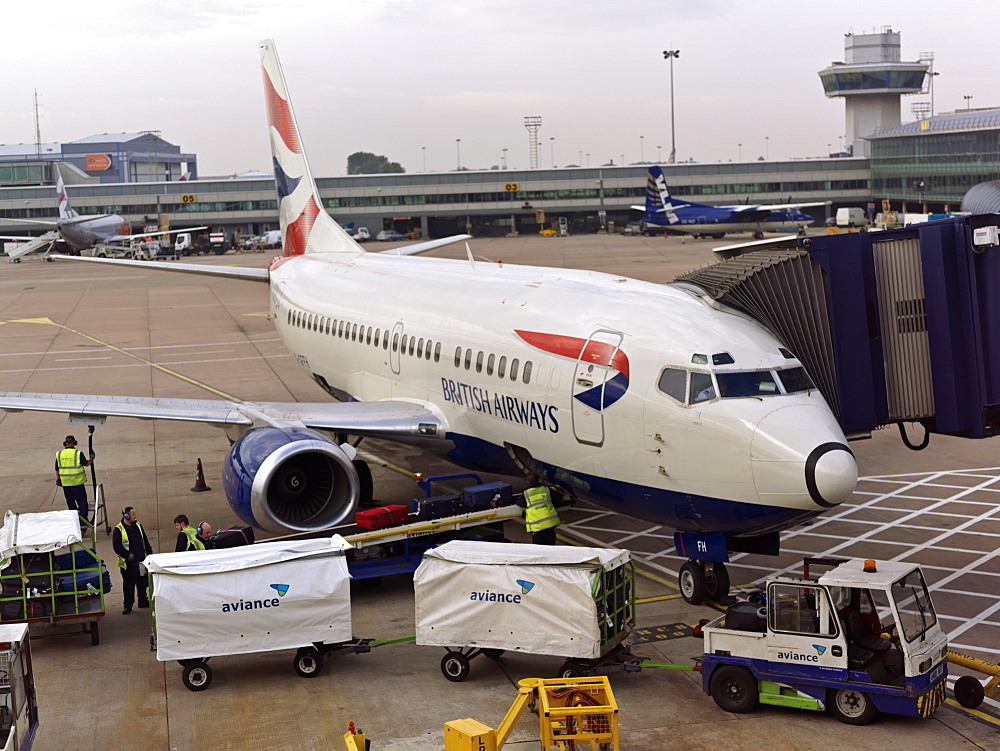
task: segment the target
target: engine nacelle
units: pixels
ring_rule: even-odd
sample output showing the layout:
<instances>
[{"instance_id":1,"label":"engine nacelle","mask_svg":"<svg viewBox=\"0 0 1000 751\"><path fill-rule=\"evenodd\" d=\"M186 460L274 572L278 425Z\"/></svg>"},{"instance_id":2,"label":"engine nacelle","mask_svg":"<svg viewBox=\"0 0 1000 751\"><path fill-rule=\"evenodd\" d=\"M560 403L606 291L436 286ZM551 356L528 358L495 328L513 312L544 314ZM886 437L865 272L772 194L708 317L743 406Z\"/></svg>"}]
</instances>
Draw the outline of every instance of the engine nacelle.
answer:
<instances>
[{"instance_id":1,"label":"engine nacelle","mask_svg":"<svg viewBox=\"0 0 1000 751\"><path fill-rule=\"evenodd\" d=\"M312 531L326 529L341 523L355 511L360 495L359 476L346 451L318 432L307 429L266 427L252 429L234 443L227 454L223 474L226 495L232 509L245 523L276 534Z\"/></svg>"}]
</instances>

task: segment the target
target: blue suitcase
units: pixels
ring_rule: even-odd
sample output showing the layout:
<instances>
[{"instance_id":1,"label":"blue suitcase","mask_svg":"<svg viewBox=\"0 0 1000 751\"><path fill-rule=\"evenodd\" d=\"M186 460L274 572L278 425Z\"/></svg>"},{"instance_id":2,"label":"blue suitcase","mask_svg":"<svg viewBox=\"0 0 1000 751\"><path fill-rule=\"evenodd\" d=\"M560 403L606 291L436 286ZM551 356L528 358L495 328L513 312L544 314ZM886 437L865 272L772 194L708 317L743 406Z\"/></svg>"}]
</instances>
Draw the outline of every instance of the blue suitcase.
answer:
<instances>
[{"instance_id":1,"label":"blue suitcase","mask_svg":"<svg viewBox=\"0 0 1000 751\"><path fill-rule=\"evenodd\" d=\"M72 600L74 591L79 593L76 597L84 597L98 594L98 587L101 587L103 592L107 593L112 590L111 578L106 566L102 566L100 571L80 571L75 574L75 582L73 573L58 576L58 591L66 593L58 595L60 600Z\"/></svg>"},{"instance_id":2,"label":"blue suitcase","mask_svg":"<svg viewBox=\"0 0 1000 751\"><path fill-rule=\"evenodd\" d=\"M454 515L460 512L459 496L454 494L448 494L422 499L415 499L415 518L421 521Z\"/></svg>"},{"instance_id":3,"label":"blue suitcase","mask_svg":"<svg viewBox=\"0 0 1000 751\"><path fill-rule=\"evenodd\" d=\"M509 483L501 482L493 482L464 488L462 492L462 505L474 509L488 508L509 505L512 501L512 488Z\"/></svg>"}]
</instances>

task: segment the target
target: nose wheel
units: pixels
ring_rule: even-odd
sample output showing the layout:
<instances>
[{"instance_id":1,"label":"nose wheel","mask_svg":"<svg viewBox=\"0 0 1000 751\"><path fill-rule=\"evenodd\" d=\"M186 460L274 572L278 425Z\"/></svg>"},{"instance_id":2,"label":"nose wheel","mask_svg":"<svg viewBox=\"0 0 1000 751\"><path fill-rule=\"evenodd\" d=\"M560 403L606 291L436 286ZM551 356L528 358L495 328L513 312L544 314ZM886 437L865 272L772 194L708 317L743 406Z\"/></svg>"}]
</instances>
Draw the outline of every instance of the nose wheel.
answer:
<instances>
[{"instance_id":1,"label":"nose wheel","mask_svg":"<svg viewBox=\"0 0 1000 751\"><path fill-rule=\"evenodd\" d=\"M719 602L728 596L730 584L728 572L724 563L719 562L688 560L680 569L678 580L680 591L686 602L693 605L701 605L707 599Z\"/></svg>"}]
</instances>

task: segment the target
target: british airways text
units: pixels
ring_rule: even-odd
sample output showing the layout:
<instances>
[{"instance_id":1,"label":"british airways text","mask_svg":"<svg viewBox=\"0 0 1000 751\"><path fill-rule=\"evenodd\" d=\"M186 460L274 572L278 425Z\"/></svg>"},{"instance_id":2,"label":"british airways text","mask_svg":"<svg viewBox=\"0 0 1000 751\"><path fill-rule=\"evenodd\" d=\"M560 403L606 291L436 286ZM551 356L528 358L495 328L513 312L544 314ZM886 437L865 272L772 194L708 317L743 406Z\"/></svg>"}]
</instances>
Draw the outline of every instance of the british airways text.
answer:
<instances>
[{"instance_id":1,"label":"british airways text","mask_svg":"<svg viewBox=\"0 0 1000 751\"><path fill-rule=\"evenodd\" d=\"M557 407L498 393L491 393L486 389L448 379L442 378L442 390L445 400L516 423L555 433L559 432L559 425L557 417Z\"/></svg>"}]
</instances>

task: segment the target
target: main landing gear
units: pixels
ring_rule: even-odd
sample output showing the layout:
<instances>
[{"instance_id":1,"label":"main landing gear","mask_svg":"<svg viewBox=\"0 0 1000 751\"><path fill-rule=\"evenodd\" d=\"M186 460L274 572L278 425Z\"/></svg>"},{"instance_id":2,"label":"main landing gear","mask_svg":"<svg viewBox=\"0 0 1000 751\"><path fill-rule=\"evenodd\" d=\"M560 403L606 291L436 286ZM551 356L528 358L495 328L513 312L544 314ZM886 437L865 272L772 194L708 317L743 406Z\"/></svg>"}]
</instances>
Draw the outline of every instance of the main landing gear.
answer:
<instances>
[{"instance_id":1,"label":"main landing gear","mask_svg":"<svg viewBox=\"0 0 1000 751\"><path fill-rule=\"evenodd\" d=\"M707 561L688 560L680 569L678 580L681 593L685 601L693 605L701 605L707 599L719 602L728 596L730 584L729 574L724 563Z\"/></svg>"}]
</instances>

